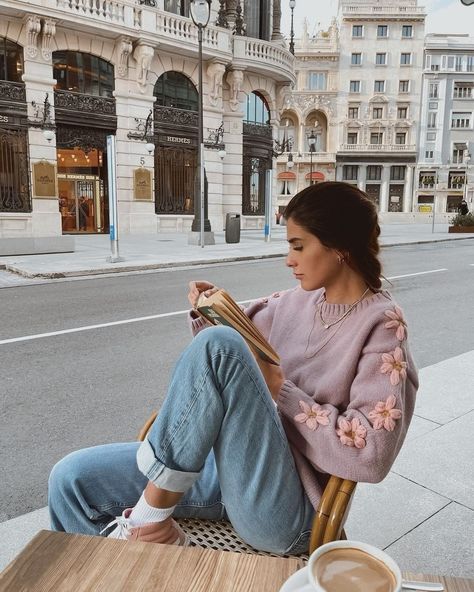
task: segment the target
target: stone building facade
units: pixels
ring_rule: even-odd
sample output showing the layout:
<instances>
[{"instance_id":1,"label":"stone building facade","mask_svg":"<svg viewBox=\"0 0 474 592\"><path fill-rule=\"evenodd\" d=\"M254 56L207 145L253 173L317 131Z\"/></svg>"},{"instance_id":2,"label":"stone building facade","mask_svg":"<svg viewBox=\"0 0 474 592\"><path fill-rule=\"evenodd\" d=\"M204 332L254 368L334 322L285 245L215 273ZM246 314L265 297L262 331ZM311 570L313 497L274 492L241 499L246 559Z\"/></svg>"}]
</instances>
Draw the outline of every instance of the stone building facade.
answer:
<instances>
[{"instance_id":1,"label":"stone building facade","mask_svg":"<svg viewBox=\"0 0 474 592\"><path fill-rule=\"evenodd\" d=\"M449 35L434 34L426 36L424 64L419 146L415 191L415 202L419 212L431 213L434 207L437 221L444 221L459 211L461 201L465 198L469 209L473 212L474 183L474 37L466 35Z\"/></svg>"},{"instance_id":2,"label":"stone building facade","mask_svg":"<svg viewBox=\"0 0 474 592\"><path fill-rule=\"evenodd\" d=\"M279 188L278 202L281 210L291 195L293 186L298 190L309 184L312 170L313 183L322 180L344 180L366 191L377 206L382 221L408 221L413 219L413 185L417 154L418 129L422 84L425 11L413 0L339 0L339 13L327 31L321 31L311 38L306 27L302 38L296 42L296 57L297 87L288 95L282 113L281 135L287 127L290 136L293 120L299 124L291 151L290 170L287 165L289 150L278 158L278 177L283 180ZM312 153L307 149L311 131L317 139ZM282 183L288 177L289 183Z\"/></svg>"},{"instance_id":3,"label":"stone building facade","mask_svg":"<svg viewBox=\"0 0 474 592\"><path fill-rule=\"evenodd\" d=\"M116 136L117 189L120 231L133 233L189 230L194 216L194 185L197 151L198 32L189 15L189 0L149 0L137 3L131 0L0 0L0 241L48 237L51 251L68 234L81 232L108 233L107 167L106 137ZM283 89L294 83L294 58L286 48L280 30L281 0L242 1L238 0L213 0L209 25L203 31L203 91L205 156L209 218L213 229L222 230L227 212L241 212L243 228L262 227L266 172L272 165L273 132L278 120L278 101Z\"/></svg>"}]
</instances>

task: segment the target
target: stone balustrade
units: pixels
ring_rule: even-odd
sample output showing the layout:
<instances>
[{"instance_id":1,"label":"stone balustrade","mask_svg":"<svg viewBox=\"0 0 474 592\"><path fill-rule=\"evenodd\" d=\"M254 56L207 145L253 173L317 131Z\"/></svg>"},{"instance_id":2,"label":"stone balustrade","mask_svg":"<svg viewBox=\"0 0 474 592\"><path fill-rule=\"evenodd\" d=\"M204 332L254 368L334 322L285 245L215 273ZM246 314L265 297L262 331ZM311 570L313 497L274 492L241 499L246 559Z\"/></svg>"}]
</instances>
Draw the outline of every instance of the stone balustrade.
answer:
<instances>
[{"instance_id":1,"label":"stone balustrade","mask_svg":"<svg viewBox=\"0 0 474 592\"><path fill-rule=\"evenodd\" d=\"M294 82L296 81L294 71L294 57L288 50L283 47L267 41L251 38L236 36L234 38L234 51L235 67L241 65L251 70L258 70L263 68L267 71L270 67L275 74L281 74L281 79L288 80L289 77Z\"/></svg>"}]
</instances>

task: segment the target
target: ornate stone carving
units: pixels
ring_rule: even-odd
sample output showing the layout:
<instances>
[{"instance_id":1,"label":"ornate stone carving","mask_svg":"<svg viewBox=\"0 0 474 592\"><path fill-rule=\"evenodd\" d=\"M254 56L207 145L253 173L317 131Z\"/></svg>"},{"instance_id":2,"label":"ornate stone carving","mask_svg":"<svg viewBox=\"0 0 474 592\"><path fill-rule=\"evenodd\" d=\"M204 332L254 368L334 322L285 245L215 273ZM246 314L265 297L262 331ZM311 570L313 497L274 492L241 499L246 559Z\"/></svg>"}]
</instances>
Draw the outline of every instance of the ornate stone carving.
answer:
<instances>
[{"instance_id":1,"label":"ornate stone carving","mask_svg":"<svg viewBox=\"0 0 474 592\"><path fill-rule=\"evenodd\" d=\"M119 77L126 77L128 72L128 60L133 48L132 41L129 37L121 37L118 41L117 51L118 55L118 65L117 69Z\"/></svg>"},{"instance_id":2,"label":"ornate stone carving","mask_svg":"<svg viewBox=\"0 0 474 592\"><path fill-rule=\"evenodd\" d=\"M103 114L108 115L116 115L115 103L115 99L112 98L96 96L57 90L54 94L55 96L55 109L67 109L73 111L78 111Z\"/></svg>"},{"instance_id":3,"label":"ornate stone carving","mask_svg":"<svg viewBox=\"0 0 474 592\"><path fill-rule=\"evenodd\" d=\"M239 105L239 93L241 92L243 83L244 75L242 70L231 70L227 75L226 80L230 87L230 97L229 101L230 107L232 111L236 111Z\"/></svg>"},{"instance_id":4,"label":"ornate stone carving","mask_svg":"<svg viewBox=\"0 0 474 592\"><path fill-rule=\"evenodd\" d=\"M37 57L38 52L37 41L41 28L41 21L39 16L35 15L27 15L24 20L26 29L27 37L27 41L26 52L28 56L33 59Z\"/></svg>"},{"instance_id":5,"label":"ornate stone carving","mask_svg":"<svg viewBox=\"0 0 474 592\"><path fill-rule=\"evenodd\" d=\"M106 151L106 139L107 135L116 133L112 130L102 130L91 128L84 128L59 125L56 131L57 148L73 148L77 147L83 150L86 154L95 149Z\"/></svg>"},{"instance_id":6,"label":"ornate stone carving","mask_svg":"<svg viewBox=\"0 0 474 592\"><path fill-rule=\"evenodd\" d=\"M217 19L216 20L216 26L224 27L225 28L229 28L229 25L227 19L226 0L219 0L220 6Z\"/></svg>"},{"instance_id":7,"label":"ornate stone carving","mask_svg":"<svg viewBox=\"0 0 474 592\"><path fill-rule=\"evenodd\" d=\"M308 112L311 110L320 110L330 117L334 116L334 110L330 98L323 95L293 95L286 93L283 106L285 109L296 108L303 112Z\"/></svg>"},{"instance_id":8,"label":"ornate stone carving","mask_svg":"<svg viewBox=\"0 0 474 592\"><path fill-rule=\"evenodd\" d=\"M148 74L150 70L154 51L153 47L141 43L136 46L133 56L136 61L136 78L137 84L141 93L146 93Z\"/></svg>"},{"instance_id":9,"label":"ornate stone carving","mask_svg":"<svg viewBox=\"0 0 474 592\"><path fill-rule=\"evenodd\" d=\"M17 83L6 81L0 80L0 99L3 99L14 102L26 102L26 94L25 85L22 83Z\"/></svg>"},{"instance_id":10,"label":"ornate stone carving","mask_svg":"<svg viewBox=\"0 0 474 592\"><path fill-rule=\"evenodd\" d=\"M43 60L50 62L52 58L52 54L51 47L52 41L56 33L56 21L50 18L46 18L43 22L42 35L42 49L41 49Z\"/></svg>"},{"instance_id":11,"label":"ornate stone carving","mask_svg":"<svg viewBox=\"0 0 474 592\"><path fill-rule=\"evenodd\" d=\"M209 80L209 101L213 106L217 106L220 102L222 98L222 90L223 76L225 72L225 66L220 63L216 62L210 64L207 69L207 73Z\"/></svg>"},{"instance_id":12,"label":"ornate stone carving","mask_svg":"<svg viewBox=\"0 0 474 592\"><path fill-rule=\"evenodd\" d=\"M286 102L290 103L291 93L291 84L283 84L277 86L277 110L283 110L286 106Z\"/></svg>"},{"instance_id":13,"label":"ornate stone carving","mask_svg":"<svg viewBox=\"0 0 474 592\"><path fill-rule=\"evenodd\" d=\"M154 123L160 122L197 128L198 124L198 114L197 112L168 107L155 105L154 110ZM156 124L155 126L155 132L156 130Z\"/></svg>"}]
</instances>

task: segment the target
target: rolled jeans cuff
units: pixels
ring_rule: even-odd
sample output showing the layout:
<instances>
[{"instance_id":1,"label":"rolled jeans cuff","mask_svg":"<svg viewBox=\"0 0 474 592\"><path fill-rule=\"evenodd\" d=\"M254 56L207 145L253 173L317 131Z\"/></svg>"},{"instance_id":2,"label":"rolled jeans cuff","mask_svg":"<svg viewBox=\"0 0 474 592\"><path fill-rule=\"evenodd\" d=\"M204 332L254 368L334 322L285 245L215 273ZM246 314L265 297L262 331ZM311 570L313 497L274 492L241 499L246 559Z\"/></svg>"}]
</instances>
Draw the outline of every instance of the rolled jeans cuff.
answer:
<instances>
[{"instance_id":1,"label":"rolled jeans cuff","mask_svg":"<svg viewBox=\"0 0 474 592\"><path fill-rule=\"evenodd\" d=\"M173 492L181 493L186 491L192 486L199 476L199 473L178 471L167 467L162 463L156 459L154 451L147 439L145 439L140 446L137 452L137 461L138 469L157 487Z\"/></svg>"}]
</instances>

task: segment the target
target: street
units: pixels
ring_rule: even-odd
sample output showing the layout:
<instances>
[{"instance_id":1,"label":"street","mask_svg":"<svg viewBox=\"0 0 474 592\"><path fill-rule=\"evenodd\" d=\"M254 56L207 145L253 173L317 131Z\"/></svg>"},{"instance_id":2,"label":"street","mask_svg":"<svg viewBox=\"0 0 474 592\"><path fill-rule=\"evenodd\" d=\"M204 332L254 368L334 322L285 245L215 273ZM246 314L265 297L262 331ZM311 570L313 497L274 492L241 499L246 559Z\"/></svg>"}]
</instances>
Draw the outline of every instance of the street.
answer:
<instances>
[{"instance_id":1,"label":"street","mask_svg":"<svg viewBox=\"0 0 474 592\"><path fill-rule=\"evenodd\" d=\"M249 300L296 285L282 258L262 261L214 265L210 267L28 285L0 290L1 313L0 344L2 357L0 425L1 443L0 522L46 505L47 475L55 462L71 450L100 443L134 439L141 425L152 410L158 408L164 396L172 366L189 339L185 316L187 285L191 279L206 279L226 288L238 301ZM452 242L401 246L383 249L384 274L393 284L384 283L404 309L408 321L411 344L417 364L421 368L474 349L472 294L474 290L474 239Z\"/></svg>"}]
</instances>

